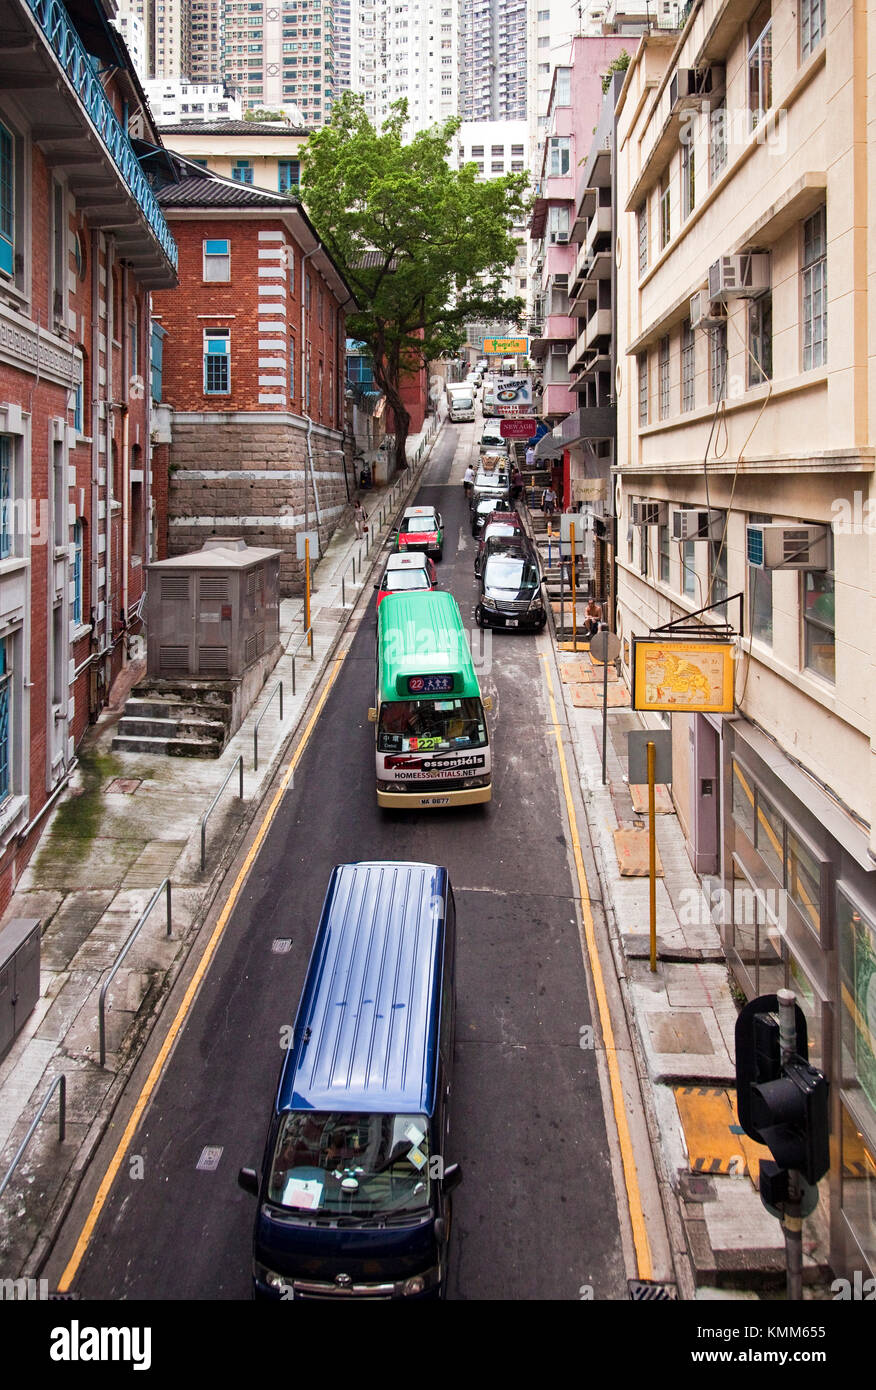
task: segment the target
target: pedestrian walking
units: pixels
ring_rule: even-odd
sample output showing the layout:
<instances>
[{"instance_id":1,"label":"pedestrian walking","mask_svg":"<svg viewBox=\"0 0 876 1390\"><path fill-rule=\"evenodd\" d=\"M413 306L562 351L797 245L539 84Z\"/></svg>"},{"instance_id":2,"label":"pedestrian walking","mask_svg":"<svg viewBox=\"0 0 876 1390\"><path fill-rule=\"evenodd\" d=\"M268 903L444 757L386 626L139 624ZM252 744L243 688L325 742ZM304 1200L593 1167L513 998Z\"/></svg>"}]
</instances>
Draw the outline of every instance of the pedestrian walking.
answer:
<instances>
[{"instance_id":1,"label":"pedestrian walking","mask_svg":"<svg viewBox=\"0 0 876 1390\"><path fill-rule=\"evenodd\" d=\"M353 512L357 539L362 540L367 529L367 514L360 500L357 499L354 505Z\"/></svg>"},{"instance_id":2,"label":"pedestrian walking","mask_svg":"<svg viewBox=\"0 0 876 1390\"><path fill-rule=\"evenodd\" d=\"M556 509L557 501L557 494L549 483L542 494L541 508L543 512L547 517L552 518Z\"/></svg>"},{"instance_id":3,"label":"pedestrian walking","mask_svg":"<svg viewBox=\"0 0 876 1390\"><path fill-rule=\"evenodd\" d=\"M530 444L525 451L525 464L527 469L530 470L534 469L536 464L536 453L534 444Z\"/></svg>"},{"instance_id":4,"label":"pedestrian walking","mask_svg":"<svg viewBox=\"0 0 876 1390\"><path fill-rule=\"evenodd\" d=\"M516 504L519 500L523 492L524 484L524 478L519 467L515 467L512 477L511 488L511 493L510 493L512 505Z\"/></svg>"},{"instance_id":5,"label":"pedestrian walking","mask_svg":"<svg viewBox=\"0 0 876 1390\"><path fill-rule=\"evenodd\" d=\"M475 473L470 463L465 470L463 482L464 493L466 498L470 500L475 480Z\"/></svg>"}]
</instances>

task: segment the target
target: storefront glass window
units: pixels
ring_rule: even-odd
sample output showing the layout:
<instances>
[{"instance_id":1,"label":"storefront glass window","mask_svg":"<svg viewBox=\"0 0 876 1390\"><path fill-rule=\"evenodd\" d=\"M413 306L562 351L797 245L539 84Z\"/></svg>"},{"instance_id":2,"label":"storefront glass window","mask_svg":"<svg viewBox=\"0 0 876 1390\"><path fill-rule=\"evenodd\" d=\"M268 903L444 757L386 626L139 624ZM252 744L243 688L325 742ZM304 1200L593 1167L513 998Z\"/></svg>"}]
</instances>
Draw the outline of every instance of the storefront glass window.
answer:
<instances>
[{"instance_id":1,"label":"storefront glass window","mask_svg":"<svg viewBox=\"0 0 876 1390\"><path fill-rule=\"evenodd\" d=\"M783 863L784 857L783 839L784 823L779 813L759 787L757 793L757 811L756 846L762 858L779 882L784 883Z\"/></svg>"},{"instance_id":2,"label":"storefront glass window","mask_svg":"<svg viewBox=\"0 0 876 1390\"><path fill-rule=\"evenodd\" d=\"M787 887L791 898L800 910L807 923L818 933L820 932L820 865L795 833L788 827L787 836Z\"/></svg>"},{"instance_id":3,"label":"storefront glass window","mask_svg":"<svg viewBox=\"0 0 876 1390\"><path fill-rule=\"evenodd\" d=\"M739 764L734 760L733 765L732 800L733 819L743 831L753 845L755 838L754 793L753 784L747 774L741 769Z\"/></svg>"},{"instance_id":4,"label":"storefront glass window","mask_svg":"<svg viewBox=\"0 0 876 1390\"><path fill-rule=\"evenodd\" d=\"M837 892L837 923L840 957L840 975L843 1060L843 1083L849 1089L860 1090L876 1112L876 926L864 917L842 892Z\"/></svg>"}]
</instances>

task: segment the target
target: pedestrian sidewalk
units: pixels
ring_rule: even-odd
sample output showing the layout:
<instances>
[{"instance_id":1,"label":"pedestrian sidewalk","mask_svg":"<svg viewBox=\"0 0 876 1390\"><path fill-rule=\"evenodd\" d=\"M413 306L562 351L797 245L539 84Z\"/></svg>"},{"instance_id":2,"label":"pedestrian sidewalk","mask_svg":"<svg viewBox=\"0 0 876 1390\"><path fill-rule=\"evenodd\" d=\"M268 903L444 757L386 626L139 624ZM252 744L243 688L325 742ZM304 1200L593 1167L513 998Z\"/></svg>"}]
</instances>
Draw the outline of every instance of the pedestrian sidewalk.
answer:
<instances>
[{"instance_id":1,"label":"pedestrian sidewalk","mask_svg":"<svg viewBox=\"0 0 876 1390\"><path fill-rule=\"evenodd\" d=\"M341 643L352 609L378 562L394 518L415 489L445 415L441 409L408 444L409 469L392 484L361 494L370 521L367 537L357 540L350 507L314 570L311 601L312 651L304 627L304 598L283 599L280 606L281 657L242 724L215 761L112 751L112 741L127 695L143 671L143 662L126 670L113 689L110 704L83 740L67 792L59 799L2 920L37 917L42 922L40 1000L0 1067L0 1183L56 1078L66 1077L66 1134L59 1141L57 1090L0 1200L0 1278L35 1276L165 1001L188 956L223 879ZM168 936L164 893L160 894L107 990L105 1005L105 1066L100 1063L99 995L113 965L163 881L171 881L171 930ZM205 864L202 870L202 817L215 800L205 833ZM240 759L243 767L243 799L238 796Z\"/></svg>"},{"instance_id":2,"label":"pedestrian sidewalk","mask_svg":"<svg viewBox=\"0 0 876 1390\"><path fill-rule=\"evenodd\" d=\"M564 702L604 900L612 950L640 1063L646 1111L650 1113L655 1160L663 1172L664 1200L677 1205L669 1220L682 1223L698 1297L762 1297L784 1293L785 1253L781 1225L762 1205L757 1189L758 1160L771 1154L741 1133L735 1108L735 1029L737 1002L716 923L719 880L701 879L693 870L667 788L659 788L656 840L662 876L657 879L657 972L650 970L647 788L631 788L627 779L627 732L644 727L643 719L630 709L623 682L614 677L616 708L609 708L605 786L602 782L602 681L575 680L590 675L590 655L579 649L575 654L558 651ZM819 1210L804 1223L804 1278L813 1281L806 1296L819 1296L819 1283L828 1273L825 1216Z\"/></svg>"}]
</instances>

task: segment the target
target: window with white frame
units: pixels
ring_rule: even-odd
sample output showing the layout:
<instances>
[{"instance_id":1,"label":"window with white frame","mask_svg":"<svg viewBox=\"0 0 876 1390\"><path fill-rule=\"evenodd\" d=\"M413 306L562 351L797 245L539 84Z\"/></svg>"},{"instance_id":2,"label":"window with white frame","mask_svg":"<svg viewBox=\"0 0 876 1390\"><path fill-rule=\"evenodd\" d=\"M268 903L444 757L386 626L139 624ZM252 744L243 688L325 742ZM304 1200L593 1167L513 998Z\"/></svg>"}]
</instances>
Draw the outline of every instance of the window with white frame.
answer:
<instances>
[{"instance_id":1,"label":"window with white frame","mask_svg":"<svg viewBox=\"0 0 876 1390\"><path fill-rule=\"evenodd\" d=\"M648 424L648 354L644 352L637 355L638 385L638 423L641 428Z\"/></svg>"},{"instance_id":2,"label":"window with white frame","mask_svg":"<svg viewBox=\"0 0 876 1390\"><path fill-rule=\"evenodd\" d=\"M834 683L836 678L835 665L835 578L833 570L833 532L827 527L828 567L825 571L803 571L801 575L805 667L826 680Z\"/></svg>"},{"instance_id":3,"label":"window with white frame","mask_svg":"<svg viewBox=\"0 0 876 1390\"><path fill-rule=\"evenodd\" d=\"M803 369L808 370L825 364L827 359L826 217L826 210L823 206L803 223L802 308L803 354Z\"/></svg>"},{"instance_id":4,"label":"window with white frame","mask_svg":"<svg viewBox=\"0 0 876 1390\"><path fill-rule=\"evenodd\" d=\"M571 104L571 69L567 67L561 67L556 69L554 106L567 106Z\"/></svg>"},{"instance_id":5,"label":"window with white frame","mask_svg":"<svg viewBox=\"0 0 876 1390\"><path fill-rule=\"evenodd\" d=\"M648 209L646 200L638 209L636 214L637 224L638 266L639 276L643 275L647 269L648 263Z\"/></svg>"},{"instance_id":6,"label":"window with white frame","mask_svg":"<svg viewBox=\"0 0 876 1390\"><path fill-rule=\"evenodd\" d=\"M203 242L203 280L210 282L230 282L230 241L226 239L210 239Z\"/></svg>"},{"instance_id":7,"label":"window with white frame","mask_svg":"<svg viewBox=\"0 0 876 1390\"><path fill-rule=\"evenodd\" d=\"M757 386L772 378L772 297L769 293L749 302L748 315L748 386Z\"/></svg>"},{"instance_id":8,"label":"window with white frame","mask_svg":"<svg viewBox=\"0 0 876 1390\"><path fill-rule=\"evenodd\" d=\"M0 560L10 559L15 553L15 529L16 503L15 469L16 441L12 436L0 435Z\"/></svg>"},{"instance_id":9,"label":"window with white frame","mask_svg":"<svg viewBox=\"0 0 876 1390\"><path fill-rule=\"evenodd\" d=\"M553 177L561 177L569 174L571 161L571 137L556 136L549 138L549 151L548 176Z\"/></svg>"},{"instance_id":10,"label":"window with white frame","mask_svg":"<svg viewBox=\"0 0 876 1390\"><path fill-rule=\"evenodd\" d=\"M710 183L714 183L720 175L726 165L728 148L727 135L728 116L726 98L722 98L721 102L709 113L709 173Z\"/></svg>"},{"instance_id":11,"label":"window with white frame","mask_svg":"<svg viewBox=\"0 0 876 1390\"><path fill-rule=\"evenodd\" d=\"M682 175L682 219L687 218L693 210L695 202L695 152L692 138L693 132L690 126L687 132L688 138L682 145L681 163Z\"/></svg>"},{"instance_id":12,"label":"window with white frame","mask_svg":"<svg viewBox=\"0 0 876 1390\"><path fill-rule=\"evenodd\" d=\"M77 519L73 527L73 549L71 582L72 580L72 594L71 615L74 622L78 625L82 624L83 603L82 598L83 566L83 524L81 519Z\"/></svg>"},{"instance_id":13,"label":"window with white frame","mask_svg":"<svg viewBox=\"0 0 876 1390\"><path fill-rule=\"evenodd\" d=\"M660 420L668 418L670 409L670 339L667 334L660 341L659 350Z\"/></svg>"},{"instance_id":14,"label":"window with white frame","mask_svg":"<svg viewBox=\"0 0 876 1390\"><path fill-rule=\"evenodd\" d=\"M694 331L691 326L690 320L686 320L682 327L681 344L682 387L681 396L681 408L684 413L695 408L695 340Z\"/></svg>"},{"instance_id":15,"label":"window with white frame","mask_svg":"<svg viewBox=\"0 0 876 1390\"><path fill-rule=\"evenodd\" d=\"M799 9L801 58L808 58L824 37L826 24L826 0L800 0Z\"/></svg>"},{"instance_id":16,"label":"window with white frame","mask_svg":"<svg viewBox=\"0 0 876 1390\"><path fill-rule=\"evenodd\" d=\"M0 802L5 802L12 793L12 761L11 757L12 733L12 674L8 639L3 639L0 643Z\"/></svg>"},{"instance_id":17,"label":"window with white frame","mask_svg":"<svg viewBox=\"0 0 876 1390\"><path fill-rule=\"evenodd\" d=\"M230 330L226 328L217 328L204 330L204 392L209 395L230 394Z\"/></svg>"},{"instance_id":18,"label":"window with white frame","mask_svg":"<svg viewBox=\"0 0 876 1390\"><path fill-rule=\"evenodd\" d=\"M669 243L671 236L671 219L670 186L668 172L661 179L659 187L660 229L660 245L663 250Z\"/></svg>"},{"instance_id":19,"label":"window with white frame","mask_svg":"<svg viewBox=\"0 0 876 1390\"><path fill-rule=\"evenodd\" d=\"M725 322L712 327L709 331L710 355L710 380L711 400L716 401L725 399L727 387L727 326Z\"/></svg>"},{"instance_id":20,"label":"window with white frame","mask_svg":"<svg viewBox=\"0 0 876 1390\"><path fill-rule=\"evenodd\" d=\"M755 11L749 24L748 81L749 110L752 129L756 128L772 104L772 49L771 0L765 0Z\"/></svg>"}]
</instances>

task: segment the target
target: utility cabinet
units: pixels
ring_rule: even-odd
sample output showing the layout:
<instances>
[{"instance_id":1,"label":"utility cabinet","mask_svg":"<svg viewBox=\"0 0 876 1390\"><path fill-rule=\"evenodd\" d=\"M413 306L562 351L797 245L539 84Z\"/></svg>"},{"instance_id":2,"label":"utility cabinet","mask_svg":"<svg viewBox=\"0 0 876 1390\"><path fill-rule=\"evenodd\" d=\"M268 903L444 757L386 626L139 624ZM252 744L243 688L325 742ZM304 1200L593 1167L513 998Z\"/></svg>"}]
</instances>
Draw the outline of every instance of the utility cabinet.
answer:
<instances>
[{"instance_id":1,"label":"utility cabinet","mask_svg":"<svg viewBox=\"0 0 876 1390\"><path fill-rule=\"evenodd\" d=\"M11 920L0 932L0 1060L7 1053L37 1001L40 988L40 919L20 919Z\"/></svg>"},{"instance_id":2,"label":"utility cabinet","mask_svg":"<svg viewBox=\"0 0 876 1390\"><path fill-rule=\"evenodd\" d=\"M241 539L219 538L207 542L202 550L147 565L147 674L150 679L191 678L236 678L279 642L279 550L247 546Z\"/></svg>"}]
</instances>

